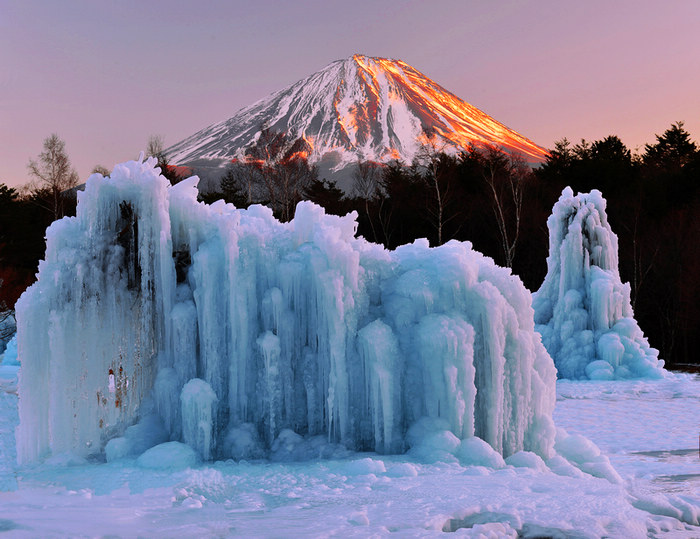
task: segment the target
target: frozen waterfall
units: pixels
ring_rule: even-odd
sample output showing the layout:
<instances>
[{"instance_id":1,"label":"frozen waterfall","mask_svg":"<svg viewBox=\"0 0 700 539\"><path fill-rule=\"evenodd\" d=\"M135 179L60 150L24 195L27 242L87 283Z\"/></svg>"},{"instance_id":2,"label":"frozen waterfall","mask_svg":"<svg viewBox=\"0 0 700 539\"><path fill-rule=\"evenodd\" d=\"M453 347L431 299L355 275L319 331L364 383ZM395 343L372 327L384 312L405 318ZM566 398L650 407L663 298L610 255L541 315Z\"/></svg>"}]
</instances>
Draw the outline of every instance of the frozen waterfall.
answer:
<instances>
[{"instance_id":1,"label":"frozen waterfall","mask_svg":"<svg viewBox=\"0 0 700 539\"><path fill-rule=\"evenodd\" d=\"M663 376L663 361L658 360L658 351L651 348L633 317L629 284L621 282L618 267L618 247L617 238L607 221L605 200L598 190L576 195L567 187L562 193L548 220L549 240L548 272L540 289L533 296L536 328L542 335L544 344L555 362L559 377L570 379L616 379L640 377L658 378Z\"/></svg>"},{"instance_id":2,"label":"frozen waterfall","mask_svg":"<svg viewBox=\"0 0 700 539\"><path fill-rule=\"evenodd\" d=\"M85 455L102 453L108 441L113 440L107 457L136 451L129 443L139 431L153 432L152 421L158 421L166 439L187 442L203 459L236 456L245 443L259 443L263 451L282 438L322 435L351 449L397 452L407 450L407 430L419 421L445 425L460 439L479 436L505 457L524 448L549 457L553 449L554 366L534 329L531 297L518 278L463 243L454 242L432 249L424 239L391 251L356 237L356 216L335 217L312 203L300 203L292 223L279 223L265 206L239 210L220 201L211 205L197 202L196 176L171 187L151 160L119 164L109 177L91 176L79 198L77 216L56 221L48 230L46 260L40 263L39 279L17 302L18 344L21 359L18 452L20 463L67 451Z\"/></svg>"}]
</instances>

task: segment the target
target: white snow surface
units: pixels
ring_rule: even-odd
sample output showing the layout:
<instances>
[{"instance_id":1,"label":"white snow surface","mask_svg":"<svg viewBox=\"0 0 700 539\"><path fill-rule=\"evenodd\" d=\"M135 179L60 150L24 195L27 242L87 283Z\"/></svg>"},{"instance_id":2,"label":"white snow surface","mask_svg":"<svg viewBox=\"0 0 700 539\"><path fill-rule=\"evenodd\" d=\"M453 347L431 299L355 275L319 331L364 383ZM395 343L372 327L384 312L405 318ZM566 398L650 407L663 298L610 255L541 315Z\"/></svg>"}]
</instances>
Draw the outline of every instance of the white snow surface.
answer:
<instances>
[{"instance_id":1,"label":"white snow surface","mask_svg":"<svg viewBox=\"0 0 700 539\"><path fill-rule=\"evenodd\" d=\"M325 440L287 436L284 441L303 461L248 460L199 463L195 452L184 444L168 441L141 454L106 463L89 462L73 454L58 455L40 465L16 466L13 432L18 422L17 395L0 390L0 530L12 538L57 537L173 537L191 538L244 537L434 537L452 530L464 537L669 538L700 537L700 478L698 474L697 418L700 414L700 378L685 375L658 380L614 381L558 381L554 415L557 425L567 429L569 438L583 442L568 449L582 457L601 448L621 477L622 482L591 476L558 454L546 461L531 453L516 453L505 462L489 445L474 437L450 443L448 430L433 438L433 456L338 452Z\"/></svg>"},{"instance_id":2,"label":"white snow surface","mask_svg":"<svg viewBox=\"0 0 700 539\"><path fill-rule=\"evenodd\" d=\"M505 457L526 449L545 459L552 457L556 434L551 417L555 399L555 369L534 328L530 295L519 279L464 243L454 242L432 249L424 239L391 252L356 236L356 215L333 217L311 203L300 203L293 221L284 225L274 219L269 209L258 205L242 211L220 201L210 206L197 202L196 176L171 187L151 160L119 164L108 178L93 174L79 196L77 216L56 221L47 231L47 259L40 264L38 280L16 303L20 362L17 459L24 464L69 452L80 457L105 457L111 462L139 455L149 447L168 441L185 441L203 460L262 454L285 460L313 450L319 436L332 444L334 454L350 449L399 454L409 448L427 458L454 451L475 434Z\"/></svg>"},{"instance_id":3,"label":"white snow surface","mask_svg":"<svg viewBox=\"0 0 700 539\"><path fill-rule=\"evenodd\" d=\"M607 220L605 199L598 190L575 195L568 186L563 191L548 220L549 240L548 272L540 289L533 294L536 328L555 363L560 378L605 380L639 378L659 378L665 376L664 362L658 359L658 351L650 346L634 318L630 298L630 285L621 282L618 266L618 241Z\"/></svg>"}]
</instances>

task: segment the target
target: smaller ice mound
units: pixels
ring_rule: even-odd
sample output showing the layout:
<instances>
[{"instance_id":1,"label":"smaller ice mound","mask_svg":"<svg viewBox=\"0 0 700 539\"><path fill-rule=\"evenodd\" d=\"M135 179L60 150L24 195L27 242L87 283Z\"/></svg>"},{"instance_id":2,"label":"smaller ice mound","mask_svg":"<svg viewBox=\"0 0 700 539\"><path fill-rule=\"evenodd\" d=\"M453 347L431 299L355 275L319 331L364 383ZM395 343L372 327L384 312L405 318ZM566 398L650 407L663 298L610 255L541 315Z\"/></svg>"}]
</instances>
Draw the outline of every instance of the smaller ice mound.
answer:
<instances>
[{"instance_id":1,"label":"smaller ice mound","mask_svg":"<svg viewBox=\"0 0 700 539\"><path fill-rule=\"evenodd\" d=\"M630 298L630 286L621 282L618 267L618 241L607 220L605 199L598 190L576 195L567 187L554 207L548 222L550 242L547 274L541 288L533 295L536 329L541 333L545 347L555 362L559 378L603 380L635 378L660 378L664 376L663 361L658 359L658 351L650 346L634 318Z\"/></svg>"}]
</instances>

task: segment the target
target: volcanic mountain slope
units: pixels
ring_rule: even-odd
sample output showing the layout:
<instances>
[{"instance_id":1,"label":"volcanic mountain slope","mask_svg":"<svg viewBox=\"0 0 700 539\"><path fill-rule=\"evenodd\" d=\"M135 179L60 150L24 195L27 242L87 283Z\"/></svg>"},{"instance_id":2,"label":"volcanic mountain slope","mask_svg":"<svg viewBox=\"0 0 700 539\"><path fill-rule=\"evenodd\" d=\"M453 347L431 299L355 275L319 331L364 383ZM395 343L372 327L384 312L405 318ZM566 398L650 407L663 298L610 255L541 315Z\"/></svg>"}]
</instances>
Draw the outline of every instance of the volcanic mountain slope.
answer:
<instances>
[{"instance_id":1,"label":"volcanic mountain slope","mask_svg":"<svg viewBox=\"0 0 700 539\"><path fill-rule=\"evenodd\" d=\"M287 133L291 141L303 137L310 146L309 162L318 163L325 176L338 176L359 160L386 161L397 159L410 163L426 139L426 132L434 133L436 147L449 153L466 148L470 143L479 146L491 145L520 154L531 164L542 162L547 155L547 151L451 93L409 65L399 60L354 55L350 59L336 61L316 73L241 110L229 119L205 128L167 150L171 162L181 165L220 166L234 158L242 156L244 149L256 140L262 127Z\"/></svg>"}]
</instances>

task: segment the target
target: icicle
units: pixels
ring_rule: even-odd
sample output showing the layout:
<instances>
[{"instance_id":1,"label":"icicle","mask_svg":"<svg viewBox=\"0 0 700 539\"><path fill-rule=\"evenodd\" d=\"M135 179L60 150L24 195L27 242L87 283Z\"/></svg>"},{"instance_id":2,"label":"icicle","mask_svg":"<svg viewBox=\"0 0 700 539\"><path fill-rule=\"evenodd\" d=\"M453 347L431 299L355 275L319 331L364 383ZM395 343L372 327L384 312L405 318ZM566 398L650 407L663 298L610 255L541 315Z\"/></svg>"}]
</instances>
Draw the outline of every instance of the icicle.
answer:
<instances>
[{"instance_id":1,"label":"icicle","mask_svg":"<svg viewBox=\"0 0 700 539\"><path fill-rule=\"evenodd\" d=\"M186 383L180 395L182 422L183 441L192 447L204 461L213 459L216 444L217 429L216 418L216 407L218 399L215 393L209 384L203 380L195 378Z\"/></svg>"}]
</instances>

